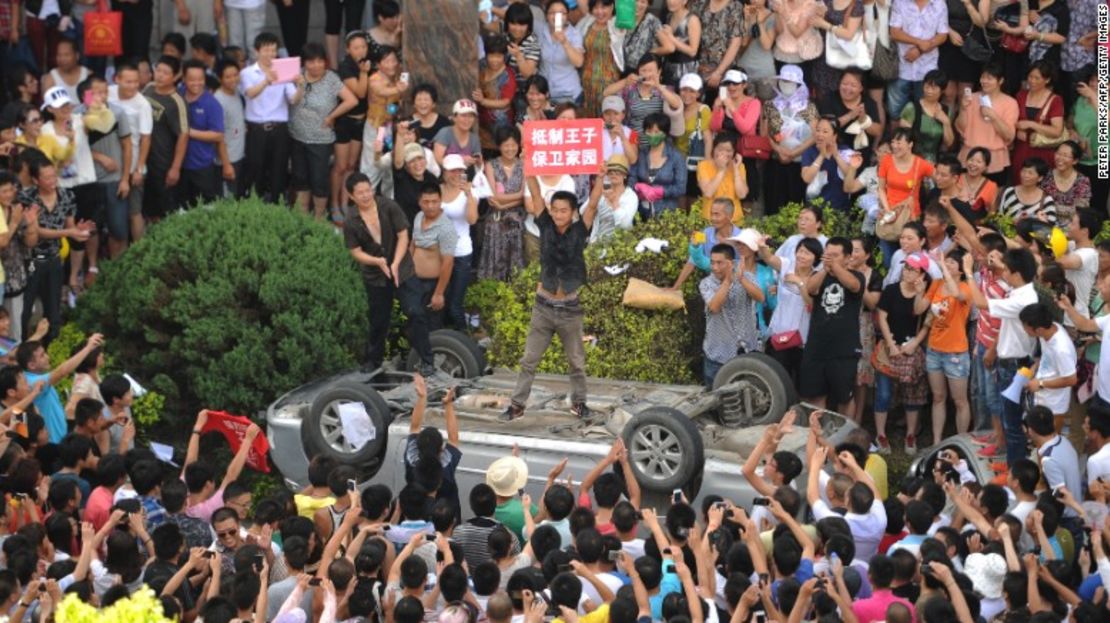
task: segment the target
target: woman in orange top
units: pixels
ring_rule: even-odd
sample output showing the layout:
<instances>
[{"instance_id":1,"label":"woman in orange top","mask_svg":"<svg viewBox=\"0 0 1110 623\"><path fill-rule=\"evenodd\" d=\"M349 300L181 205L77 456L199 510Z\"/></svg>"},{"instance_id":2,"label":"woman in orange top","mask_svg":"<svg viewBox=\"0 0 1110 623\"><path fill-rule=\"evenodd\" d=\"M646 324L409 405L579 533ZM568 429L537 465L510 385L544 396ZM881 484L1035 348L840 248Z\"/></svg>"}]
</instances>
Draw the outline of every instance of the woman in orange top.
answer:
<instances>
[{"instance_id":1,"label":"woman in orange top","mask_svg":"<svg viewBox=\"0 0 1110 623\"><path fill-rule=\"evenodd\" d=\"M740 225L745 217L740 203L748 194L749 190L746 180L746 170L740 155L736 153L732 138L726 134L717 137L712 153L712 158L703 159L697 166L697 183L702 193L703 216L708 220L711 207L715 199L726 199L732 202L734 207L732 222Z\"/></svg>"},{"instance_id":2,"label":"woman in orange top","mask_svg":"<svg viewBox=\"0 0 1110 623\"><path fill-rule=\"evenodd\" d=\"M965 92L955 127L964 140L959 156L965 167L970 149L977 146L985 147L992 153L987 174L997 185L1009 184L1006 173L1010 163L1010 148L1015 138L1019 113L1017 100L1002 92L1003 76L1003 66L992 60L983 67L980 80L981 92L972 94Z\"/></svg>"},{"instance_id":3,"label":"woman in orange top","mask_svg":"<svg viewBox=\"0 0 1110 623\"><path fill-rule=\"evenodd\" d=\"M933 176L934 168L931 163L913 153L913 137L912 130L905 128L897 128L893 133L891 141L891 154L881 160L878 171L878 197L883 213L879 218L897 218L897 213L904 209L912 209L911 217L914 221L920 217L920 191L921 183L924 178Z\"/></svg>"},{"instance_id":4,"label":"woman in orange top","mask_svg":"<svg viewBox=\"0 0 1110 623\"><path fill-rule=\"evenodd\" d=\"M957 187L960 199L970 204L973 211L981 217L994 209L996 196L999 188L997 184L985 176L991 162L991 152L983 147L973 147L967 153L964 170Z\"/></svg>"},{"instance_id":5,"label":"woman in orange top","mask_svg":"<svg viewBox=\"0 0 1110 623\"><path fill-rule=\"evenodd\" d=\"M971 362L968 349L967 324L972 299L971 286L966 280L970 275L966 275L962 263L967 251L957 247L949 251L940 264L944 278L933 282L924 297L929 306L931 324L927 342L926 367L932 398L933 439L941 439L946 418L947 397L950 393L956 408L956 427L958 434L969 431L971 415L968 394L968 382Z\"/></svg>"}]
</instances>

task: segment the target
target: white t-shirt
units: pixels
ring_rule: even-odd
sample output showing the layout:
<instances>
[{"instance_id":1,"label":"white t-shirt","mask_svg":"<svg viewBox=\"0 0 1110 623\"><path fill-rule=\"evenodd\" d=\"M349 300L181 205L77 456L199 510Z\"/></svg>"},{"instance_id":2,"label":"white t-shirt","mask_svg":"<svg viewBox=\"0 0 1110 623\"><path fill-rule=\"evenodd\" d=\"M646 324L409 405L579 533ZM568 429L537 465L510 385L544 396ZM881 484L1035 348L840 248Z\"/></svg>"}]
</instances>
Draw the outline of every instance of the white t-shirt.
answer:
<instances>
[{"instance_id":1,"label":"white t-shirt","mask_svg":"<svg viewBox=\"0 0 1110 623\"><path fill-rule=\"evenodd\" d=\"M1110 400L1110 348L1104 348L1100 350L1100 355L1097 369L1096 390L1098 396L1104 400ZM1110 329L1110 315L1103 315L1094 319L1100 331L1105 341Z\"/></svg>"},{"instance_id":2,"label":"white t-shirt","mask_svg":"<svg viewBox=\"0 0 1110 623\"><path fill-rule=\"evenodd\" d=\"M457 240L453 256L457 258L470 256L473 252L473 246L470 234L470 225L466 219L466 214L468 201L465 193L460 192L458 196L450 202L442 201L443 214L449 219L454 228L457 235Z\"/></svg>"},{"instance_id":3,"label":"white t-shirt","mask_svg":"<svg viewBox=\"0 0 1110 623\"><path fill-rule=\"evenodd\" d=\"M80 185L96 182L96 176L91 149L83 122L83 117L79 114L73 114L71 121L74 132L74 156L65 163L59 163L58 172L58 186L65 188L73 188ZM65 147L69 145L70 139L63 135L58 134L53 120L43 125L42 134L53 136L60 146Z\"/></svg>"},{"instance_id":4,"label":"white t-shirt","mask_svg":"<svg viewBox=\"0 0 1110 623\"><path fill-rule=\"evenodd\" d=\"M118 85L110 85L109 90L109 102L117 105L122 108L127 118L128 125L131 129L130 135L133 151L131 165L131 172L136 171L138 167L140 144L140 139L142 135L150 136L153 128L153 117L152 108L149 101L139 93L127 100L120 99L118 91Z\"/></svg>"},{"instance_id":5,"label":"white t-shirt","mask_svg":"<svg viewBox=\"0 0 1110 623\"><path fill-rule=\"evenodd\" d=\"M555 185L549 186L544 182L542 178L537 178L537 183L545 200L545 205L549 205L551 198L556 191L567 191L573 194L576 192L575 182L573 177L569 175L563 175ZM534 217L529 210L526 210L527 214L525 222L525 228L526 232L538 238L540 234L539 227L535 224ZM524 198L525 202L529 202L531 197L530 190L530 185L524 184Z\"/></svg>"},{"instance_id":6,"label":"white t-shirt","mask_svg":"<svg viewBox=\"0 0 1110 623\"><path fill-rule=\"evenodd\" d=\"M1100 477L1110 481L1110 444L1106 444L1096 452L1090 455L1087 460L1087 482L1092 483Z\"/></svg>"},{"instance_id":7,"label":"white t-shirt","mask_svg":"<svg viewBox=\"0 0 1110 623\"><path fill-rule=\"evenodd\" d=\"M1041 360L1034 378L1039 380L1060 378L1076 374L1077 354L1073 343L1061 325L1056 324L1056 333L1048 340L1039 339L1041 347ZM1070 405L1071 387L1063 387L1054 389L1042 388L1034 394L1035 404L1047 407L1056 415L1066 414Z\"/></svg>"},{"instance_id":8,"label":"white t-shirt","mask_svg":"<svg viewBox=\"0 0 1110 623\"><path fill-rule=\"evenodd\" d=\"M770 333L774 335L796 330L800 332L803 343L808 338L811 313L807 309L799 287L795 284L790 284L785 281L785 276L792 273L794 269L795 258L792 253L789 257L781 257L781 269L779 274L778 295L778 302L771 319L769 327Z\"/></svg>"},{"instance_id":9,"label":"white t-shirt","mask_svg":"<svg viewBox=\"0 0 1110 623\"><path fill-rule=\"evenodd\" d=\"M856 558L863 560L868 560L877 553L879 544L885 533L887 525L887 517L882 500L875 498L867 514L860 514L849 512L844 515L856 545ZM819 500L813 505L814 518L818 521L826 517L836 516L826 502Z\"/></svg>"},{"instance_id":10,"label":"white t-shirt","mask_svg":"<svg viewBox=\"0 0 1110 623\"><path fill-rule=\"evenodd\" d=\"M1029 305L1037 303L1038 299L1036 292L1032 283L1028 283L1011 291L1005 299L988 299L989 306L988 310L991 316L1001 320L997 343L997 357L1010 359L1028 356L1033 351L1034 339L1026 334L1018 317L1022 309Z\"/></svg>"},{"instance_id":11,"label":"white t-shirt","mask_svg":"<svg viewBox=\"0 0 1110 623\"><path fill-rule=\"evenodd\" d=\"M1074 306L1077 312L1084 317L1089 317L1089 303L1092 289L1097 278L1098 266L1098 251L1094 248L1079 248L1072 251L1072 254L1078 256L1082 262L1080 268L1073 270L1065 270L1066 279L1072 284L1076 293ZM1065 324L1072 326L1071 320L1065 316Z\"/></svg>"},{"instance_id":12,"label":"white t-shirt","mask_svg":"<svg viewBox=\"0 0 1110 623\"><path fill-rule=\"evenodd\" d=\"M644 555L645 542L644 539L636 538L631 540L622 542L622 550L634 559L636 559Z\"/></svg>"},{"instance_id":13,"label":"white t-shirt","mask_svg":"<svg viewBox=\"0 0 1110 623\"><path fill-rule=\"evenodd\" d=\"M610 589L614 594L623 586L623 582L615 574L608 572L596 574L596 577ZM580 578L583 590L582 594L589 599L595 604L600 605L605 602L601 597L596 588L586 578Z\"/></svg>"}]
</instances>

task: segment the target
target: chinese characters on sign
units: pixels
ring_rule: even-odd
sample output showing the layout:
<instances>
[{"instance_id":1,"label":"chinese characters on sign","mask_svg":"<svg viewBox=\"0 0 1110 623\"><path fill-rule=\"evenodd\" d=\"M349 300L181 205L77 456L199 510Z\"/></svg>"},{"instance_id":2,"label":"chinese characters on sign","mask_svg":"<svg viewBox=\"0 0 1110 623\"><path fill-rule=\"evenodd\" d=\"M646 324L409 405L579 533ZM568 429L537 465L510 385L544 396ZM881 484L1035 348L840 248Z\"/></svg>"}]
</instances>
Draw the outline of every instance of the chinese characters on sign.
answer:
<instances>
[{"instance_id":1,"label":"chinese characters on sign","mask_svg":"<svg viewBox=\"0 0 1110 623\"><path fill-rule=\"evenodd\" d=\"M524 171L525 176L575 174L597 174L602 168L602 119L584 119L580 120L525 121L523 137Z\"/></svg>"}]
</instances>

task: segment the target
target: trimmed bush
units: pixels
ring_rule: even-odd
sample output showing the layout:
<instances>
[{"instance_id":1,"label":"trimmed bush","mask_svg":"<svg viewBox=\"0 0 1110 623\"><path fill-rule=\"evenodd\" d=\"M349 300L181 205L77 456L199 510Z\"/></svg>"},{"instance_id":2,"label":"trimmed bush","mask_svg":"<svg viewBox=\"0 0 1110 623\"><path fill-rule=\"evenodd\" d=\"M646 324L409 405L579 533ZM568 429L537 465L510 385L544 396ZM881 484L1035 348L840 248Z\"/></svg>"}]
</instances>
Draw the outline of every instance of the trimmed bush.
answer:
<instances>
[{"instance_id":1,"label":"trimmed bush","mask_svg":"<svg viewBox=\"0 0 1110 623\"><path fill-rule=\"evenodd\" d=\"M108 350L138 378L146 379L148 387L166 396L171 410L191 422L197 408L204 406L252 415L289 389L353 365L367 338L366 297L356 267L330 226L314 222L305 216L252 199L239 202L230 201L172 216L156 226L117 261L105 263L99 280L83 298L77 319L86 330L105 333Z\"/></svg>"}]
</instances>

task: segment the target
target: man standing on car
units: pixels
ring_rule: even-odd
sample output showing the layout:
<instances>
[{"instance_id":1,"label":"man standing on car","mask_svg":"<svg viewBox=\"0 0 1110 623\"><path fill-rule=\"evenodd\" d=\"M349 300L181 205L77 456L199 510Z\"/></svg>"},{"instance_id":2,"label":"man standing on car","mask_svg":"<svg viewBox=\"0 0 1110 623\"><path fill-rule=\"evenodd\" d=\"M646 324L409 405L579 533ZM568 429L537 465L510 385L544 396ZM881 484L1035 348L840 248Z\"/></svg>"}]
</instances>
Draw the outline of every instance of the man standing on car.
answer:
<instances>
[{"instance_id":1,"label":"man standing on car","mask_svg":"<svg viewBox=\"0 0 1110 623\"><path fill-rule=\"evenodd\" d=\"M843 413L849 412L856 370L861 349L859 327L859 318L864 279L859 272L847 269L846 261L852 250L851 242L844 237L833 237L826 244L819 270L809 277L807 287L814 301L809 333L802 356L799 378L799 394L808 401L822 408L829 404Z\"/></svg>"},{"instance_id":2,"label":"man standing on car","mask_svg":"<svg viewBox=\"0 0 1110 623\"><path fill-rule=\"evenodd\" d=\"M578 300L578 289L584 284L586 277L584 253L596 213L596 203L589 203L576 221L574 217L578 204L574 192L556 191L549 198L543 195L537 178L530 176L527 180L532 200L525 205L540 231L540 254L541 272L520 371L510 406L500 416L500 421L507 422L521 417L535 377L536 369L554 335L559 334L568 362L572 392L572 410L579 419L590 417L586 399L585 351L583 345L583 311Z\"/></svg>"},{"instance_id":3,"label":"man standing on car","mask_svg":"<svg viewBox=\"0 0 1110 623\"><path fill-rule=\"evenodd\" d=\"M727 243L719 243L711 249L710 262L711 274L702 279L699 285L700 294L705 302L706 332L703 344L704 368L704 381L707 388L712 388L714 380L722 366L740 353L758 349L760 344L754 304L763 301L764 297L754 273L754 250L736 266L736 249ZM757 246L760 239L754 230L749 229L743 231L735 240L751 249Z\"/></svg>"},{"instance_id":4,"label":"man standing on car","mask_svg":"<svg viewBox=\"0 0 1110 623\"><path fill-rule=\"evenodd\" d=\"M451 278L454 262L454 253L458 238L454 226L449 218L444 215L440 185L429 182L420 188L418 202L420 210L415 217L412 236L412 256L423 304L428 308L429 330L442 329L442 314L445 304L444 294Z\"/></svg>"}]
</instances>

